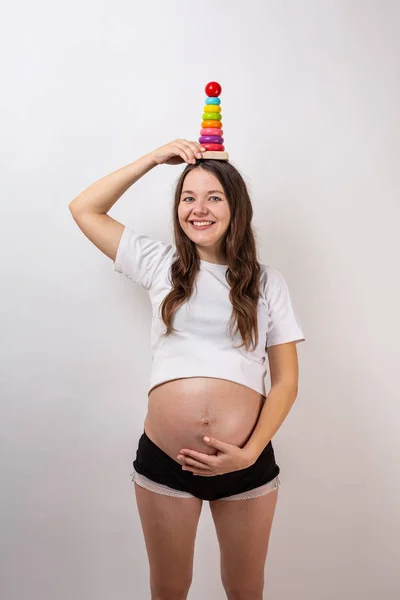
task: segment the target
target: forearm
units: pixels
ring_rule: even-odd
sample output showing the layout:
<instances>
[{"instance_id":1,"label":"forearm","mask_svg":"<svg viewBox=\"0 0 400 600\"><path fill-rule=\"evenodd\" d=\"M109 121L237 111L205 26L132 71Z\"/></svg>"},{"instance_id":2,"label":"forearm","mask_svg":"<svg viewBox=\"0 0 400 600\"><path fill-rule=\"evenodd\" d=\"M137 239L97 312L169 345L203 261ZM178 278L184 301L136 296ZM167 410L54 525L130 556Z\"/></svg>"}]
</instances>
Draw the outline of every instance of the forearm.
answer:
<instances>
[{"instance_id":1,"label":"forearm","mask_svg":"<svg viewBox=\"0 0 400 600\"><path fill-rule=\"evenodd\" d=\"M142 157L102 178L91 185L69 203L69 210L78 212L82 211L100 214L106 214L116 202L129 188L145 174L158 164L152 151Z\"/></svg>"},{"instance_id":2,"label":"forearm","mask_svg":"<svg viewBox=\"0 0 400 600\"><path fill-rule=\"evenodd\" d=\"M244 447L255 460L256 460L266 446L271 440L287 416L297 396L297 389L292 386L280 384L272 386L266 399L255 428L251 436Z\"/></svg>"}]
</instances>

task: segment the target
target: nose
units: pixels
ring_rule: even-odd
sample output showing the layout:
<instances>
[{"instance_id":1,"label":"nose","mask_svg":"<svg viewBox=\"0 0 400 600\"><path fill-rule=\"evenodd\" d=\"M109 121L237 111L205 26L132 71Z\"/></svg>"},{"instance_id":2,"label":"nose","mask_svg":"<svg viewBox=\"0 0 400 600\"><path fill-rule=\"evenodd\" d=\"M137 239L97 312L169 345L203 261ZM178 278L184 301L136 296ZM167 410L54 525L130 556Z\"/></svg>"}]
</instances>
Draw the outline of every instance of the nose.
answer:
<instances>
[{"instance_id":1,"label":"nose","mask_svg":"<svg viewBox=\"0 0 400 600\"><path fill-rule=\"evenodd\" d=\"M203 214L208 213L209 205L208 207L207 200L204 201L198 201L196 202L196 206L193 207L193 212L200 214Z\"/></svg>"},{"instance_id":2,"label":"nose","mask_svg":"<svg viewBox=\"0 0 400 600\"><path fill-rule=\"evenodd\" d=\"M207 201L208 200L199 198L195 201L195 205L192 208L191 214L191 218L200 219L198 220L204 219L202 220L207 219L210 214L209 210L209 206L207 205Z\"/></svg>"}]
</instances>

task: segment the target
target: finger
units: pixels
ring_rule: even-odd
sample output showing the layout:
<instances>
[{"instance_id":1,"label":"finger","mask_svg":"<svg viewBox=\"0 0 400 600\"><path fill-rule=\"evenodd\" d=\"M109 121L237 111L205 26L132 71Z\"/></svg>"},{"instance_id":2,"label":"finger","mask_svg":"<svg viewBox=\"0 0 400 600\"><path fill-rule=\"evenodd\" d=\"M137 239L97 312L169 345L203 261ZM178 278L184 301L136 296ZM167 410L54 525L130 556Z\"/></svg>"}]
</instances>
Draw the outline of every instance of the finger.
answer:
<instances>
[{"instance_id":1,"label":"finger","mask_svg":"<svg viewBox=\"0 0 400 600\"><path fill-rule=\"evenodd\" d=\"M197 154L199 150L196 146L194 142L190 142L187 140L183 140L185 145L185 148L188 154L189 154L191 158L191 162L194 163L196 162L196 154Z\"/></svg>"},{"instance_id":2,"label":"finger","mask_svg":"<svg viewBox=\"0 0 400 600\"><path fill-rule=\"evenodd\" d=\"M210 467L207 465L191 458L185 458L185 462L184 466L189 465L197 468L206 470L210 470Z\"/></svg>"},{"instance_id":3,"label":"finger","mask_svg":"<svg viewBox=\"0 0 400 600\"><path fill-rule=\"evenodd\" d=\"M179 455L183 456L184 460L191 458L196 460L205 465L209 466L213 466L215 462L215 456L190 449L188 450L185 449L180 451Z\"/></svg>"},{"instance_id":4,"label":"finger","mask_svg":"<svg viewBox=\"0 0 400 600\"><path fill-rule=\"evenodd\" d=\"M202 149L202 147L205 152L205 148L198 143L196 142L189 142L190 145L196 158L202 158L203 153L201 149Z\"/></svg>"},{"instance_id":5,"label":"finger","mask_svg":"<svg viewBox=\"0 0 400 600\"><path fill-rule=\"evenodd\" d=\"M183 161L190 163L192 159L192 158L183 142L184 141L179 140L176 142L177 154L178 154L185 160Z\"/></svg>"},{"instance_id":6,"label":"finger","mask_svg":"<svg viewBox=\"0 0 400 600\"><path fill-rule=\"evenodd\" d=\"M196 161L196 154L198 150L192 143L187 140L183 139L185 140L179 140L181 141L186 153L189 157L191 163L195 163Z\"/></svg>"},{"instance_id":7,"label":"finger","mask_svg":"<svg viewBox=\"0 0 400 600\"><path fill-rule=\"evenodd\" d=\"M217 449L221 451L222 452L227 453L230 451L234 451L238 449L238 447L236 446L218 439L210 437L206 443L207 443L207 445Z\"/></svg>"},{"instance_id":8,"label":"finger","mask_svg":"<svg viewBox=\"0 0 400 600\"><path fill-rule=\"evenodd\" d=\"M185 162L189 164L191 163L192 159L186 150L181 147L179 153Z\"/></svg>"}]
</instances>

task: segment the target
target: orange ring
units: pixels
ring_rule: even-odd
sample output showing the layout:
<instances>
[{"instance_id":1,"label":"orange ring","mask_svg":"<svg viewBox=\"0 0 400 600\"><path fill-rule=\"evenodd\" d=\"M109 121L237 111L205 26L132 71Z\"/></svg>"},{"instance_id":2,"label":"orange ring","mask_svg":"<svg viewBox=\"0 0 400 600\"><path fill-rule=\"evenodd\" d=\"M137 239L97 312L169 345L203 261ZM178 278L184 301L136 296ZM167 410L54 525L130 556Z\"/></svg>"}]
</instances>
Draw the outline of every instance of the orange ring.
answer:
<instances>
[{"instance_id":1,"label":"orange ring","mask_svg":"<svg viewBox=\"0 0 400 600\"><path fill-rule=\"evenodd\" d=\"M223 126L222 121L214 120L205 120L203 121L202 122L202 128L222 128Z\"/></svg>"}]
</instances>

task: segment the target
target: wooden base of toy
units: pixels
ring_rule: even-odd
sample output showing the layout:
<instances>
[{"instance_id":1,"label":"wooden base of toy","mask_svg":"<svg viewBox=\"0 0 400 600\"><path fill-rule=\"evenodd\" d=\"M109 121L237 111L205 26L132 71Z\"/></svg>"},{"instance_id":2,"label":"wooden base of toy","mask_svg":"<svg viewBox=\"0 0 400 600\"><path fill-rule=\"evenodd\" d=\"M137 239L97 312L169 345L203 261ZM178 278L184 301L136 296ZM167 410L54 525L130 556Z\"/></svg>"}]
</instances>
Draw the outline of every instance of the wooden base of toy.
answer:
<instances>
[{"instance_id":1,"label":"wooden base of toy","mask_svg":"<svg viewBox=\"0 0 400 600\"><path fill-rule=\"evenodd\" d=\"M227 152L225 151L206 151L202 153L202 159L210 159L225 160L229 160L229 156Z\"/></svg>"}]
</instances>

